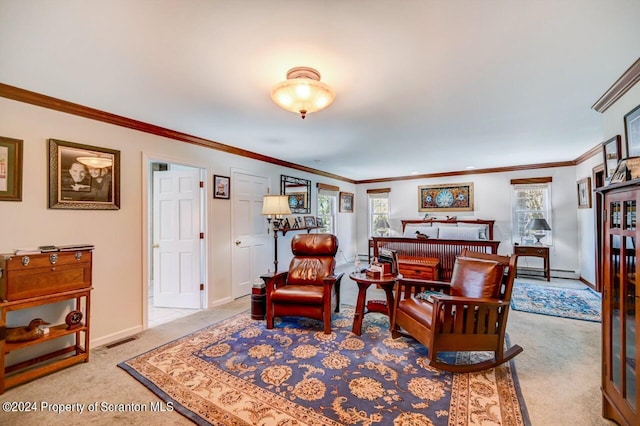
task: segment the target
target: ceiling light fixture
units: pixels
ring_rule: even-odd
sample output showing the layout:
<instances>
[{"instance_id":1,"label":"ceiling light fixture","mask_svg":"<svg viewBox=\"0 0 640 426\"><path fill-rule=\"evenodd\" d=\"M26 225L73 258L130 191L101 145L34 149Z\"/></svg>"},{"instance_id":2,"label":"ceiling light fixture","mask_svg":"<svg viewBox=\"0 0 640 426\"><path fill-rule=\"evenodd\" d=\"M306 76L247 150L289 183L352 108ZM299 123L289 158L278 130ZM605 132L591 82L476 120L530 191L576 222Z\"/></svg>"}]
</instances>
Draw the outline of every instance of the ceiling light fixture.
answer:
<instances>
[{"instance_id":1,"label":"ceiling light fixture","mask_svg":"<svg viewBox=\"0 0 640 426\"><path fill-rule=\"evenodd\" d=\"M290 69L287 73L287 80L281 82L275 85L271 91L271 98L280 107L288 111L301 114L303 120L307 113L317 112L329 106L335 100L335 93L328 85L320 81L320 74L317 70L307 67L297 67Z\"/></svg>"},{"instance_id":2,"label":"ceiling light fixture","mask_svg":"<svg viewBox=\"0 0 640 426\"><path fill-rule=\"evenodd\" d=\"M111 158L99 157L88 156L86 157L77 157L76 160L81 163L87 166L94 168L103 168L112 166L113 162Z\"/></svg>"}]
</instances>

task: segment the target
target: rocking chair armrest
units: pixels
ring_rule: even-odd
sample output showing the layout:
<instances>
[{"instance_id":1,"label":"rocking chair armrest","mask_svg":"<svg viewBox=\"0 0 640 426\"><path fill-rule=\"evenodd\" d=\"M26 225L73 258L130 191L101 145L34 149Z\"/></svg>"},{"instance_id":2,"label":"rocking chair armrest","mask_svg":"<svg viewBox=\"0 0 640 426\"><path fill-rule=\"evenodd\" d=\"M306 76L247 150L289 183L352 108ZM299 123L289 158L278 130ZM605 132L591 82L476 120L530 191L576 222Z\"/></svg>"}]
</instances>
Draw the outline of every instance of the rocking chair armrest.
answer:
<instances>
[{"instance_id":1,"label":"rocking chair armrest","mask_svg":"<svg viewBox=\"0 0 640 426\"><path fill-rule=\"evenodd\" d=\"M401 299L415 295L423 291L432 292L436 292L439 294L443 294L449 292L450 288L450 283L441 281L431 280L409 279L402 278L396 281L394 288L394 290L397 299Z\"/></svg>"},{"instance_id":2,"label":"rocking chair armrest","mask_svg":"<svg viewBox=\"0 0 640 426\"><path fill-rule=\"evenodd\" d=\"M498 299L492 298L475 298L459 296L453 296L445 294L434 294L429 296L433 299L434 306L436 303L444 305L458 304L479 305L483 305L500 307L509 304L509 302Z\"/></svg>"}]
</instances>

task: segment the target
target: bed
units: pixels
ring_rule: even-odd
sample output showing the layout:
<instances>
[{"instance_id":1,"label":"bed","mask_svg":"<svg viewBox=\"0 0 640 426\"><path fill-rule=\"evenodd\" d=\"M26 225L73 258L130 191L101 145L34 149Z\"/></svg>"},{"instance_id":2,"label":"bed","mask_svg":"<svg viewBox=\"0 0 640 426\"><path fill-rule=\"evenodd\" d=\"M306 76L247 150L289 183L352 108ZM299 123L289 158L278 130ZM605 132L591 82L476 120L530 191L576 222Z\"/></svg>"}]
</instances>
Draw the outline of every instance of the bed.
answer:
<instances>
[{"instance_id":1,"label":"bed","mask_svg":"<svg viewBox=\"0 0 640 426\"><path fill-rule=\"evenodd\" d=\"M374 257L378 257L379 249L384 248L397 251L400 274L408 278L450 280L455 259L465 248L477 252L497 254L500 241L495 241L493 232L494 220L470 219L425 219L421 220L402 220L403 237L374 237L372 241Z\"/></svg>"}]
</instances>

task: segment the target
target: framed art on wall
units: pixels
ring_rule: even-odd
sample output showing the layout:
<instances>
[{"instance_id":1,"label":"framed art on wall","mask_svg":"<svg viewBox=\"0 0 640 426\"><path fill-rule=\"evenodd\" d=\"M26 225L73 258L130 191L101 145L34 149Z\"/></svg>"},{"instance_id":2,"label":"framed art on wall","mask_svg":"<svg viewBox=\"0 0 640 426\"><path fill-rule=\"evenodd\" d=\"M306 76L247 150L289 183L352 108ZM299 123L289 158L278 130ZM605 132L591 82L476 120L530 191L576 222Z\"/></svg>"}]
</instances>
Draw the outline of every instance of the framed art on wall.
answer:
<instances>
[{"instance_id":1,"label":"framed art on wall","mask_svg":"<svg viewBox=\"0 0 640 426\"><path fill-rule=\"evenodd\" d=\"M591 181L590 177L577 181L578 204L578 208L591 208L592 203L591 190Z\"/></svg>"},{"instance_id":2,"label":"framed art on wall","mask_svg":"<svg viewBox=\"0 0 640 426\"><path fill-rule=\"evenodd\" d=\"M22 201L22 184L23 162L23 141L5 137L0 137L0 201Z\"/></svg>"},{"instance_id":3,"label":"framed art on wall","mask_svg":"<svg viewBox=\"0 0 640 426\"><path fill-rule=\"evenodd\" d=\"M631 157L640 156L640 105L639 105L624 116L625 133L627 153L627 157Z\"/></svg>"},{"instance_id":4,"label":"framed art on wall","mask_svg":"<svg viewBox=\"0 0 640 426\"><path fill-rule=\"evenodd\" d=\"M473 183L461 183L457 184L423 185L418 187L419 207L419 212L450 211L473 211Z\"/></svg>"},{"instance_id":5,"label":"framed art on wall","mask_svg":"<svg viewBox=\"0 0 640 426\"><path fill-rule=\"evenodd\" d=\"M339 192L339 212L353 213L354 194L346 192Z\"/></svg>"},{"instance_id":6,"label":"framed art on wall","mask_svg":"<svg viewBox=\"0 0 640 426\"><path fill-rule=\"evenodd\" d=\"M310 228L316 227L316 222L315 217L311 216L304 216L304 221L305 227Z\"/></svg>"},{"instance_id":7,"label":"framed art on wall","mask_svg":"<svg viewBox=\"0 0 640 426\"><path fill-rule=\"evenodd\" d=\"M214 198L225 199L230 199L230 178L225 176L214 175Z\"/></svg>"},{"instance_id":8,"label":"framed art on wall","mask_svg":"<svg viewBox=\"0 0 640 426\"><path fill-rule=\"evenodd\" d=\"M604 159L605 175L605 179L610 178L613 174L616 168L618 163L621 159L621 135L616 135L616 136L602 143L602 147Z\"/></svg>"},{"instance_id":9,"label":"framed art on wall","mask_svg":"<svg viewBox=\"0 0 640 426\"><path fill-rule=\"evenodd\" d=\"M49 208L60 209L116 210L120 208L120 151L93 146L53 139L49 139Z\"/></svg>"}]
</instances>

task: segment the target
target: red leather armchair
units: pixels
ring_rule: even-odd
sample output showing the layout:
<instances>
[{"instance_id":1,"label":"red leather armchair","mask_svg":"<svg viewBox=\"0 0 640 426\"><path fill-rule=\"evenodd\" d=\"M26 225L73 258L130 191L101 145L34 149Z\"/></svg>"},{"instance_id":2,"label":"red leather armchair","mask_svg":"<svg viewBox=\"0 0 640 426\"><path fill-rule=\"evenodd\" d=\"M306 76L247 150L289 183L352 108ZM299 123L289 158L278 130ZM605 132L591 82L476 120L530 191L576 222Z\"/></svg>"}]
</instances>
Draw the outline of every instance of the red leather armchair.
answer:
<instances>
[{"instance_id":1,"label":"red leather armchair","mask_svg":"<svg viewBox=\"0 0 640 426\"><path fill-rule=\"evenodd\" d=\"M338 312L340 301L340 283L343 273L335 275L335 255L338 249L338 240L335 235L327 234L300 234L294 236L291 243L293 256L288 271L262 277L266 284L266 314L267 328L272 329L274 325L274 318L284 316L298 316L316 319L323 321L325 335L331 333L331 327L332 311Z\"/></svg>"}]
</instances>

